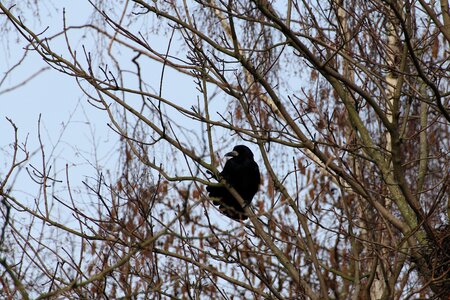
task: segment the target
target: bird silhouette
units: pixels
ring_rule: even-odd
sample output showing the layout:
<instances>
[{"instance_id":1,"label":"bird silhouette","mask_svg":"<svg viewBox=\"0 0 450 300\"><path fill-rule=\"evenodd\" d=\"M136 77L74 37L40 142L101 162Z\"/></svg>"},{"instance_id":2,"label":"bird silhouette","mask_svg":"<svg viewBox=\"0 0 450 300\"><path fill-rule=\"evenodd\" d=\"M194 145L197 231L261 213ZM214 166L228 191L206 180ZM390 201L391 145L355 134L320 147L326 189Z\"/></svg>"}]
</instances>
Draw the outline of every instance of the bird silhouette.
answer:
<instances>
[{"instance_id":1,"label":"bird silhouette","mask_svg":"<svg viewBox=\"0 0 450 300\"><path fill-rule=\"evenodd\" d=\"M212 198L214 205L218 206L221 213L235 220L244 220L248 218L245 214L244 207L248 206L257 192L260 184L260 174L258 165L254 160L252 151L247 146L241 145L237 145L232 149L234 150L224 155L230 157L227 161L220 175L230 186L234 188L239 195L243 198L245 205L243 207L224 185L220 186L207 185L206 189L209 193L209 197Z\"/></svg>"}]
</instances>

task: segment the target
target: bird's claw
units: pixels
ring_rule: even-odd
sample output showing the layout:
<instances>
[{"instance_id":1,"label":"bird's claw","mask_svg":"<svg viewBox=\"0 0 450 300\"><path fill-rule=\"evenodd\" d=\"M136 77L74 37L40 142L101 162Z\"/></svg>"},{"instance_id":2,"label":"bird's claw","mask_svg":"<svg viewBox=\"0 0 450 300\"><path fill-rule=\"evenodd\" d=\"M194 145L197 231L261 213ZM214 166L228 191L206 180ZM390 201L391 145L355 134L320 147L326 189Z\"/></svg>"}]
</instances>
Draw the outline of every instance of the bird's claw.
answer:
<instances>
[{"instance_id":1,"label":"bird's claw","mask_svg":"<svg viewBox=\"0 0 450 300\"><path fill-rule=\"evenodd\" d=\"M213 179L217 180L217 176L211 171L210 170L206 170L206 173L210 175L211 177L207 179Z\"/></svg>"}]
</instances>

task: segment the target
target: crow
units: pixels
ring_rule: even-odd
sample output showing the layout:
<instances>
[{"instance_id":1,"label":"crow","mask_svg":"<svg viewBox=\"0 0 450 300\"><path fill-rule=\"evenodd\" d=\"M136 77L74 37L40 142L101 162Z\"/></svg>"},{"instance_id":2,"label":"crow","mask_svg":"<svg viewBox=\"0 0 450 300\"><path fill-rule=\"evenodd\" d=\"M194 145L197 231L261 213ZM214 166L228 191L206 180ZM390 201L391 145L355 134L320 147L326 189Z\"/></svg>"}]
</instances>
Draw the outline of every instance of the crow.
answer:
<instances>
[{"instance_id":1,"label":"crow","mask_svg":"<svg viewBox=\"0 0 450 300\"><path fill-rule=\"evenodd\" d=\"M243 145L237 145L232 149L234 150L224 155L229 157L220 175L227 183L233 187L242 198L244 200L245 206L241 206L237 200L229 191L225 186L215 186L209 185L205 188L209 193L209 197L213 199L213 204L219 206L219 210L225 215L235 220L244 220L248 218L245 214L244 207L248 206L257 192L260 184L260 174L258 164L254 161L252 151L247 147Z\"/></svg>"}]
</instances>

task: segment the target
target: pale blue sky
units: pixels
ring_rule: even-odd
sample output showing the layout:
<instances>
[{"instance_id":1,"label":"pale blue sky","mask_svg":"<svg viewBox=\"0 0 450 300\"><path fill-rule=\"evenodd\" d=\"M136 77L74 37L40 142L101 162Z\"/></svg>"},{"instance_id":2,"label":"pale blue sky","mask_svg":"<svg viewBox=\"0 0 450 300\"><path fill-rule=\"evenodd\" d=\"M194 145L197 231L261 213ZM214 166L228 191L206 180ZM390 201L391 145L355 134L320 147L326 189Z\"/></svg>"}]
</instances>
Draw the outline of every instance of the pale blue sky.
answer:
<instances>
[{"instance_id":1,"label":"pale blue sky","mask_svg":"<svg viewBox=\"0 0 450 300\"><path fill-rule=\"evenodd\" d=\"M38 54L30 51L23 62L11 73L0 87L0 101L1 105L0 116L0 176L3 176L11 161L12 142L14 141L14 132L6 117L10 118L16 125L19 131L19 142L24 143L27 139L27 149L33 156L24 166L30 168L30 164L40 168L42 164L42 159L39 152L38 129L38 120L41 113L41 136L46 152L46 159L51 159L50 163L57 172L57 178L64 181L66 162L70 167L72 186L79 186L86 176L95 176L95 169L92 158L95 148L98 160L101 166L114 168L114 164L117 160L117 151L111 151L117 144L117 136L107 127L108 119L105 113L89 105L74 79L49 68L19 88L9 92L1 93L18 84L39 70L48 66ZM56 1L50 8L47 1L42 2L46 2L40 10L40 22L33 16L20 14L26 24L38 33L47 27L46 36L62 30L62 8L66 7L66 18L73 24L84 24L88 19L92 10L87 1ZM14 33L10 32L7 40L3 38L0 54L0 77L4 76L5 72L17 63L23 55L26 41ZM22 192L30 197L34 197L38 187L29 177L26 171L22 169L15 185L15 190ZM59 39L55 44L55 52L64 51L63 39ZM78 40L88 47L96 47L88 40ZM52 12L52 18L46 11L47 7ZM77 39L75 33L72 37L76 45ZM31 11L24 10L25 14Z\"/></svg>"},{"instance_id":2,"label":"pale blue sky","mask_svg":"<svg viewBox=\"0 0 450 300\"><path fill-rule=\"evenodd\" d=\"M97 177L97 168L101 171L108 169L117 170L118 156L118 136L107 125L110 121L106 113L95 108L86 102L86 98L78 86L74 78L49 68L19 88L7 93L1 93L21 82L37 71L48 66L38 54L30 51L22 64L11 73L0 87L0 101L2 108L0 112L0 177L10 164L13 138L13 130L6 118L10 118L19 128L19 142L23 143L27 138L27 150L34 155L24 166L31 170L31 164L39 169L42 165L42 159L39 152L38 131L38 120L41 113L41 137L45 147L46 158L56 172L56 179L64 181L55 185L65 190L65 164L69 165L72 188L82 187L82 181L87 177ZM33 16L21 15L25 23L36 32L41 32L48 26L44 36L49 36L62 30L62 8L66 9L67 25L80 25L90 22L92 7L85 1L58 1L50 9L53 17L49 18L43 7L40 11L41 21L36 20ZM200 95L192 79L166 67L162 94L169 99L175 99L188 108L196 103ZM22 38L10 32L8 42L4 40L0 52L0 75L4 74L24 55L23 47L28 43ZM90 33L83 37L84 31L70 31L69 35L72 45L79 48L80 54L82 45L95 56L98 46ZM38 185L34 184L27 172L22 170L14 186L15 190L31 199L36 196ZM162 65L158 63L146 63L142 76L156 88L158 89ZM150 41L153 47L162 51L167 48L168 36L153 36ZM51 42L52 50L68 58L63 36ZM133 68L130 61L135 54L121 50L124 68ZM223 109L224 101L216 98L214 105ZM186 118L181 125L189 127L192 120ZM177 51L176 39L174 39L171 51ZM182 117L178 113L174 118L180 123ZM171 167L168 172L176 172ZM227 134L226 139L232 138ZM215 109L210 112L214 115ZM196 129L200 129L196 123Z\"/></svg>"}]
</instances>

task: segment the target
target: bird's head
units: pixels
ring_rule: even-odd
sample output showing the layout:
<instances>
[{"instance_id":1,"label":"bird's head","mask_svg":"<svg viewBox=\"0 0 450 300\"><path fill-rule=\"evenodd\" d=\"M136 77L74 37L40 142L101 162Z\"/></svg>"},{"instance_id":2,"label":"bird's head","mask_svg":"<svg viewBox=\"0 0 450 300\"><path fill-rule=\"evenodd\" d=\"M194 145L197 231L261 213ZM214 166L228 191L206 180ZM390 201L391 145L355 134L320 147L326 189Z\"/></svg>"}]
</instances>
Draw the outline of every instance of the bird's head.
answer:
<instances>
[{"instance_id":1,"label":"bird's head","mask_svg":"<svg viewBox=\"0 0 450 300\"><path fill-rule=\"evenodd\" d=\"M226 156L234 158L245 159L253 159L253 154L251 150L246 146L242 145L238 145L234 147L232 151L224 155Z\"/></svg>"}]
</instances>

